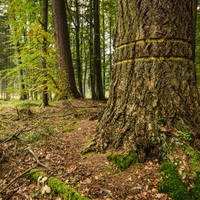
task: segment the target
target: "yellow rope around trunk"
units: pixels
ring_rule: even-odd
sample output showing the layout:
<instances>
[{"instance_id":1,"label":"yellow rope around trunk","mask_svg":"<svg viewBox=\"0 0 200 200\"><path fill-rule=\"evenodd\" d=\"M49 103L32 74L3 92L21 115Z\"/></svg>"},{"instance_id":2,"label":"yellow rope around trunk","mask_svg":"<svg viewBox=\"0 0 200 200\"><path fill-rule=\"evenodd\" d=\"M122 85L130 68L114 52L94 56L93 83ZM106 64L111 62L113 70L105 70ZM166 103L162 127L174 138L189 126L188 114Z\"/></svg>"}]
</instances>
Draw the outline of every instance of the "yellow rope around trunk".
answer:
<instances>
[{"instance_id":1,"label":"yellow rope around trunk","mask_svg":"<svg viewBox=\"0 0 200 200\"><path fill-rule=\"evenodd\" d=\"M128 44L123 44L116 47L115 50L118 50L123 48L128 47L139 44L146 43L162 43L164 42L169 43L167 42L174 43L180 43L184 44L191 45L189 42L183 39L175 39L157 38L154 38L150 39L143 39L127 43ZM121 64L134 62L141 61L158 60L172 60L177 61L181 60L190 61L191 59L184 57L174 56L169 57L157 56L149 56L145 57L134 57L130 59L122 60L115 63L116 65L120 65Z\"/></svg>"}]
</instances>

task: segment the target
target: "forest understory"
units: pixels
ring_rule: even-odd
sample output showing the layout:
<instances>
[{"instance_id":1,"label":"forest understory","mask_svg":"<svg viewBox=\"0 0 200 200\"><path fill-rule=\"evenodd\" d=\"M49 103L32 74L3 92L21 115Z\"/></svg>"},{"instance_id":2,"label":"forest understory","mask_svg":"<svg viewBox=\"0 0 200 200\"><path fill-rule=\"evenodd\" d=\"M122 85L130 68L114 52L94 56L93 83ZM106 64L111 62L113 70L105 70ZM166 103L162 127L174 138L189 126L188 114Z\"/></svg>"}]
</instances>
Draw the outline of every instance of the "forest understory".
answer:
<instances>
[{"instance_id":1,"label":"forest understory","mask_svg":"<svg viewBox=\"0 0 200 200\"><path fill-rule=\"evenodd\" d=\"M35 182L29 179L24 173L30 169L37 169L46 173L48 177L53 177L59 179L82 195L92 200L124 200L157 199L164 200L171 199L165 194L158 192L158 185L160 181L159 166L158 160L153 160L142 163L138 163L123 171L118 169L108 161L107 156L113 153L109 150L105 154L99 153L89 153L85 155L81 155L81 151L85 149L91 142L93 138L95 128L98 122L94 117L105 107L105 103L88 100L73 100L69 102L61 101L53 104L49 107L43 108L37 105L31 104L26 105L22 103L23 106L4 105L0 104L0 190L0 200L12 200L16 199L23 200L52 200L50 199L59 200L64 199L50 190L46 185L45 180Z\"/></svg>"}]
</instances>

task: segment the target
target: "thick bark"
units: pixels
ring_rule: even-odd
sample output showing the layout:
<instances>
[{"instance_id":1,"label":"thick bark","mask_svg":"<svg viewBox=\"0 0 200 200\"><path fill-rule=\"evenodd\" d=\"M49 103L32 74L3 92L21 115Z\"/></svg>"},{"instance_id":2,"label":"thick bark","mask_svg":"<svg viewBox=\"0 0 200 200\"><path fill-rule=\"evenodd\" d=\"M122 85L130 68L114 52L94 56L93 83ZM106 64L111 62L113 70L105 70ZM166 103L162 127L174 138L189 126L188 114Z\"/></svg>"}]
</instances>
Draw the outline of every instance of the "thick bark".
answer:
<instances>
[{"instance_id":1,"label":"thick bark","mask_svg":"<svg viewBox=\"0 0 200 200\"><path fill-rule=\"evenodd\" d=\"M69 36L67 20L66 13L65 1L63 0L52 0L53 17L54 21L54 26L55 38L57 46L57 52L58 56L57 57L58 61L59 71L63 97L66 98L71 97L78 98L81 96L80 95L76 87L74 72L73 66L72 63L72 57L71 53Z\"/></svg>"},{"instance_id":2,"label":"thick bark","mask_svg":"<svg viewBox=\"0 0 200 200\"><path fill-rule=\"evenodd\" d=\"M199 98L196 83L195 67L193 62L192 45L192 4L190 0L181 1L177 0L155 0L151 1L147 0L118 0L117 9L117 23L115 43L114 64L112 71L110 97L106 108L102 118L97 128L97 135L95 139L99 149L104 150L109 146L116 148L122 148L126 150L133 150L137 152L140 159L144 160L148 157L162 157L170 146L175 138L180 138L179 132L189 133L192 138L191 146L200 146L200 118L199 120L200 109L198 100Z\"/></svg>"}]
</instances>

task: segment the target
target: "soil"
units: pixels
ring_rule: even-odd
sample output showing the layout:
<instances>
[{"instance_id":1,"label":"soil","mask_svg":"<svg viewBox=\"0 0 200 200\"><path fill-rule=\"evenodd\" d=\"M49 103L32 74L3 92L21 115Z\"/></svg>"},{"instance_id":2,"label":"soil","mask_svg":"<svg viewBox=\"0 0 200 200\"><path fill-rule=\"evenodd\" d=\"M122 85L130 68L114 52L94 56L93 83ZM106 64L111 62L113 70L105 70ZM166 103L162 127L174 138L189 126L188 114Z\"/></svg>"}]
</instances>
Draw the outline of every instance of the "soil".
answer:
<instances>
[{"instance_id":1,"label":"soil","mask_svg":"<svg viewBox=\"0 0 200 200\"><path fill-rule=\"evenodd\" d=\"M45 183L34 183L25 176L17 177L30 168L36 168L46 173L50 176L57 178L61 180L79 192L82 196L86 196L92 200L136 200L145 199L152 200L157 199L164 200L171 199L165 194L159 193L157 188L160 180L160 176L158 171L159 165L158 160L151 160L144 163L138 163L123 171L118 170L115 166L108 162L107 156L111 154L113 150L108 150L105 154L99 153L90 153L82 156L80 152L88 146L94 137L95 128L98 122L94 117L105 107L105 103L88 100L74 100L70 101L61 101L53 104L49 107L44 108L30 105L26 107L29 111L25 112L19 107L0 107L0 190L13 180L11 185L1 192L0 199L5 200L28 200L44 200L49 200L53 199L57 200L61 200L60 196L48 191L45 192Z\"/></svg>"}]
</instances>

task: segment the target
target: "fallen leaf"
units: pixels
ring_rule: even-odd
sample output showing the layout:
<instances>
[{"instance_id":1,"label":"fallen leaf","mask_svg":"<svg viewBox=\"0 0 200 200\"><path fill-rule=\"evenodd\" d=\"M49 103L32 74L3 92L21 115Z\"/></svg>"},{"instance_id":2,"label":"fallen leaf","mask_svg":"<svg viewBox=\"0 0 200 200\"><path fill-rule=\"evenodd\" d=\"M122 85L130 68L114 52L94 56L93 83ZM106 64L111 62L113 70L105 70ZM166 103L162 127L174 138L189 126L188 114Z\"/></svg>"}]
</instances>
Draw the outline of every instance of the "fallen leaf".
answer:
<instances>
[{"instance_id":1,"label":"fallen leaf","mask_svg":"<svg viewBox=\"0 0 200 200\"><path fill-rule=\"evenodd\" d=\"M152 191L154 193L158 193L158 189L157 188L153 188Z\"/></svg>"},{"instance_id":2,"label":"fallen leaf","mask_svg":"<svg viewBox=\"0 0 200 200\"><path fill-rule=\"evenodd\" d=\"M126 200L133 200L135 198L133 197L135 196L131 195L127 197Z\"/></svg>"},{"instance_id":3,"label":"fallen leaf","mask_svg":"<svg viewBox=\"0 0 200 200\"><path fill-rule=\"evenodd\" d=\"M47 179L49 178L45 177L41 179L40 182L40 183L44 183L46 180L47 182Z\"/></svg>"},{"instance_id":4,"label":"fallen leaf","mask_svg":"<svg viewBox=\"0 0 200 200\"><path fill-rule=\"evenodd\" d=\"M51 188L49 186L45 185L42 189L41 193L43 194L47 193L48 195L51 191Z\"/></svg>"}]
</instances>

